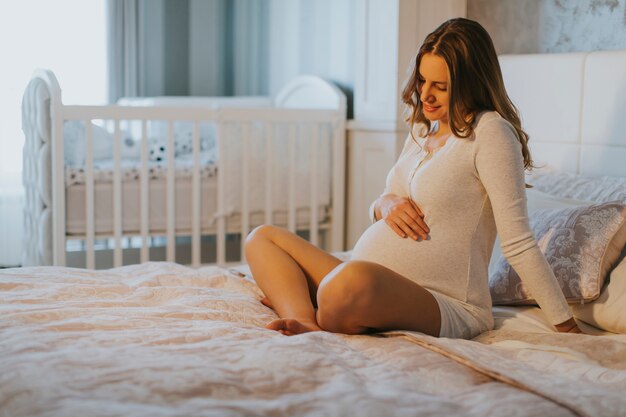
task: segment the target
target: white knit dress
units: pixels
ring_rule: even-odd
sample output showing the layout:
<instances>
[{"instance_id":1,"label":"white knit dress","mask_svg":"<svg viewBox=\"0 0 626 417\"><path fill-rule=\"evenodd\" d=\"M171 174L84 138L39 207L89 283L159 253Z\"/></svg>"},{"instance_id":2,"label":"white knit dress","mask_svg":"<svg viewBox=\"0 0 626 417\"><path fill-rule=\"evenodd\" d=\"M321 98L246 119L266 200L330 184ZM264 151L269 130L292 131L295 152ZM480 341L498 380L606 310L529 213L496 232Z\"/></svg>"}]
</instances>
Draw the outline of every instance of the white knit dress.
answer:
<instances>
[{"instance_id":1,"label":"white knit dress","mask_svg":"<svg viewBox=\"0 0 626 417\"><path fill-rule=\"evenodd\" d=\"M441 336L470 338L493 327L490 293L488 287L488 267L497 231L499 235L503 254L521 278L551 322L558 325L573 316L551 269L538 247L528 222L526 203L524 168L520 143L512 126L496 112L483 112L476 120L474 137L466 139L451 136L429 159L422 161L426 155L424 148L425 138L417 138L417 143L409 136L398 160L389 173L383 194L391 193L414 200L424 213L424 219L430 230L430 239L421 241L400 237L383 221L374 222L358 240L352 252L351 259L377 262L430 290L438 301L442 315Z\"/></svg>"}]
</instances>

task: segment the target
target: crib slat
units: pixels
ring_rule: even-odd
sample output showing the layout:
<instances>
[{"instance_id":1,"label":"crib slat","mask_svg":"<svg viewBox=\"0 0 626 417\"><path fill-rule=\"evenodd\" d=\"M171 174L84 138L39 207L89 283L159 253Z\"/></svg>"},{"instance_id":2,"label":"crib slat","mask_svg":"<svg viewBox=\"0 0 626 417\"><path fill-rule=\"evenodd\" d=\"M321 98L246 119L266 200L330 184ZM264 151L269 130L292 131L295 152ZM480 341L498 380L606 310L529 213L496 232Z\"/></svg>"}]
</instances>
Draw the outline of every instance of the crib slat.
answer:
<instances>
[{"instance_id":1,"label":"crib slat","mask_svg":"<svg viewBox=\"0 0 626 417\"><path fill-rule=\"evenodd\" d=\"M249 231L249 177L250 153L249 148L251 143L250 136L250 129L251 127L249 123L243 123L242 126L241 148L242 154L242 196L241 219L241 243L240 248L241 254L240 256L241 262L245 262L245 250L243 242Z\"/></svg>"},{"instance_id":2,"label":"crib slat","mask_svg":"<svg viewBox=\"0 0 626 417\"><path fill-rule=\"evenodd\" d=\"M226 227L225 226L225 187L226 183L225 160L228 156L226 154L225 143L226 139L225 134L225 124L220 120L217 125L216 139L217 156L218 154L217 163L217 184L218 182L217 196L217 265L221 266L226 263L225 244Z\"/></svg>"},{"instance_id":3,"label":"crib slat","mask_svg":"<svg viewBox=\"0 0 626 417\"><path fill-rule=\"evenodd\" d=\"M120 120L116 120L115 125L113 149L114 168L113 177L113 202L114 224L114 239L115 243L114 250L114 266L118 267L122 265L122 251L121 247L122 225L122 207L121 172L121 141Z\"/></svg>"},{"instance_id":4,"label":"crib slat","mask_svg":"<svg viewBox=\"0 0 626 417\"><path fill-rule=\"evenodd\" d=\"M201 262L201 256L200 223L201 204L200 193L200 144L199 123L194 121L193 126L192 146L193 158L192 187L192 265L198 267Z\"/></svg>"},{"instance_id":5,"label":"crib slat","mask_svg":"<svg viewBox=\"0 0 626 417\"><path fill-rule=\"evenodd\" d=\"M266 124L265 139L265 181L266 185L265 204L265 224L273 224L273 191L272 187L273 179L272 181L273 167L273 146L274 124L270 122Z\"/></svg>"},{"instance_id":6,"label":"crib slat","mask_svg":"<svg viewBox=\"0 0 626 417\"><path fill-rule=\"evenodd\" d=\"M310 203L310 232L309 241L316 246L319 244L318 239L319 235L318 228L319 223L318 218L318 173L319 127L318 123L314 123L312 127L310 142L310 167L309 171L310 177Z\"/></svg>"},{"instance_id":7,"label":"crib slat","mask_svg":"<svg viewBox=\"0 0 626 417\"><path fill-rule=\"evenodd\" d=\"M332 135L331 139L332 153L332 194L331 198L332 204L332 226L330 249L333 251L340 251L345 250L344 245L344 228L345 186L345 155L346 149L345 126L345 120L335 116L332 125Z\"/></svg>"},{"instance_id":8,"label":"crib slat","mask_svg":"<svg viewBox=\"0 0 626 417\"><path fill-rule=\"evenodd\" d=\"M149 261L148 232L149 234L149 189L148 166L148 154L147 123L144 119L141 124L141 151L140 188L140 228L141 238L140 259L141 263Z\"/></svg>"},{"instance_id":9,"label":"crib slat","mask_svg":"<svg viewBox=\"0 0 626 417\"><path fill-rule=\"evenodd\" d=\"M296 135L298 126L293 123L289 123L288 148L289 169L288 212L288 230L295 234L296 231L296 163L295 159L296 139Z\"/></svg>"},{"instance_id":10,"label":"crib slat","mask_svg":"<svg viewBox=\"0 0 626 417\"><path fill-rule=\"evenodd\" d=\"M52 225L53 264L57 266L65 266L66 262L66 246L67 242L66 223L66 194L65 171L64 150L65 146L64 141L64 109L59 100L55 100L53 96L50 102L50 115L52 127L51 133L52 179ZM35 178L34 175L29 178Z\"/></svg>"},{"instance_id":11,"label":"crib slat","mask_svg":"<svg viewBox=\"0 0 626 417\"><path fill-rule=\"evenodd\" d=\"M167 193L167 217L166 232L167 236L166 259L169 262L175 262L175 173L174 144L173 125L173 121L168 121L167 152Z\"/></svg>"},{"instance_id":12,"label":"crib slat","mask_svg":"<svg viewBox=\"0 0 626 417\"><path fill-rule=\"evenodd\" d=\"M85 159L85 174L86 222L86 268L91 269L95 269L95 255L94 251L95 229L95 219L94 188L93 157L93 133L91 120L85 120L85 148L86 152Z\"/></svg>"}]
</instances>

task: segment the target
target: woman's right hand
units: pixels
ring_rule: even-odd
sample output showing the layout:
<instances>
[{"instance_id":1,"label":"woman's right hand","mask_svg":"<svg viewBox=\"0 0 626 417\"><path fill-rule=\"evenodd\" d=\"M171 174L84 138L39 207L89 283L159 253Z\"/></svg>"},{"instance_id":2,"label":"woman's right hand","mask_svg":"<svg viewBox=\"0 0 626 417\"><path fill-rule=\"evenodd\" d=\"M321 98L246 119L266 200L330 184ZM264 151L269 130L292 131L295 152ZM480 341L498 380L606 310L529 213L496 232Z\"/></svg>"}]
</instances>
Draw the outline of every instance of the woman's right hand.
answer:
<instances>
[{"instance_id":1,"label":"woman's right hand","mask_svg":"<svg viewBox=\"0 0 626 417\"><path fill-rule=\"evenodd\" d=\"M392 194L385 194L379 198L378 205L382 219L390 226L395 233L404 238L410 237L415 240L423 240L427 239L430 230L424 221L424 214L414 201L409 198L402 197Z\"/></svg>"},{"instance_id":2,"label":"woman's right hand","mask_svg":"<svg viewBox=\"0 0 626 417\"><path fill-rule=\"evenodd\" d=\"M573 317L568 320L560 324L558 324L554 326L557 330L558 332L567 333L582 333L582 332L574 318L575 317Z\"/></svg>"}]
</instances>

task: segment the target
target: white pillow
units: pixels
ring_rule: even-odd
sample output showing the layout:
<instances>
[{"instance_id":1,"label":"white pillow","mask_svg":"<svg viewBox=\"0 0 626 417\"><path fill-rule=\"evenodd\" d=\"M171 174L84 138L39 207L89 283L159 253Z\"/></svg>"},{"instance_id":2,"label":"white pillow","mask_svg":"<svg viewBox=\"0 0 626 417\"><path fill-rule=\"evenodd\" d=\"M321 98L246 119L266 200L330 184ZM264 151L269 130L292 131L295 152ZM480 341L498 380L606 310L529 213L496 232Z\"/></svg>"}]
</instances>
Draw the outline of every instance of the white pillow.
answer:
<instances>
[{"instance_id":1,"label":"white pillow","mask_svg":"<svg viewBox=\"0 0 626 417\"><path fill-rule=\"evenodd\" d=\"M626 257L618 265L609 275L609 281L605 286L598 299L590 303L581 305L577 304L572 306L575 317L585 322L610 332L626 334Z\"/></svg>"},{"instance_id":2,"label":"white pillow","mask_svg":"<svg viewBox=\"0 0 626 417\"><path fill-rule=\"evenodd\" d=\"M64 156L66 166L75 167L81 167L85 165L86 159L86 146L85 123L81 121L66 121L64 124ZM91 123L93 139L93 161L103 161L112 160L113 156L113 134L101 126ZM121 145L121 158L124 160L138 160L140 156L140 151L139 142L133 140L129 132L122 130L121 133L122 138Z\"/></svg>"},{"instance_id":3,"label":"white pillow","mask_svg":"<svg viewBox=\"0 0 626 417\"><path fill-rule=\"evenodd\" d=\"M536 210L542 209L565 208L571 207L586 206L594 204L594 202L592 201L560 197L553 195L531 188L526 190L527 200L527 205L529 214Z\"/></svg>"},{"instance_id":4,"label":"white pillow","mask_svg":"<svg viewBox=\"0 0 626 417\"><path fill-rule=\"evenodd\" d=\"M542 170L537 170L527 175L527 182L533 185L534 189L548 193L552 195L570 199L579 199L591 201L595 203L601 203L615 201L621 201L626 202L626 177L613 177L609 176L591 177L578 174L558 172L546 172Z\"/></svg>"},{"instance_id":5,"label":"white pillow","mask_svg":"<svg viewBox=\"0 0 626 417\"><path fill-rule=\"evenodd\" d=\"M86 158L85 135L85 123L81 121L66 121L64 124L64 152L65 164L68 166L80 167L85 165ZM91 122L93 141L93 156L94 160L108 159L112 158L112 137L105 129Z\"/></svg>"}]
</instances>

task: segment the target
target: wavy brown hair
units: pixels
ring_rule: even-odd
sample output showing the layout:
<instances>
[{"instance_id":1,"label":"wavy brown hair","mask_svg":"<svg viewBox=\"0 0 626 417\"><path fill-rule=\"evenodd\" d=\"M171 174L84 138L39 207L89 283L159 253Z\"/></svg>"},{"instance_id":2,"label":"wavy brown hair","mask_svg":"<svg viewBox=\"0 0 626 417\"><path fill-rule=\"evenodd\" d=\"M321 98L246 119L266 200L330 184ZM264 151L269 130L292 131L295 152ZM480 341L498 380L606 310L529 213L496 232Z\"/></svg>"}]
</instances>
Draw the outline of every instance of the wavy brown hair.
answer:
<instances>
[{"instance_id":1,"label":"wavy brown hair","mask_svg":"<svg viewBox=\"0 0 626 417\"><path fill-rule=\"evenodd\" d=\"M426 37L415 58L411 75L406 81L402 93L402 101L406 104L409 115L406 120L411 127L417 123L424 123L430 130L431 126L430 121L425 117L418 89L419 68L422 57L426 54L431 53L444 59L448 67L449 83L449 126L456 137L467 138L474 134L473 124L480 112L488 110L497 112L514 127L521 144L525 169L533 169L533 163L528 145L529 135L522 129L519 113L506 92L500 66L492 40L487 32L478 22L463 18L454 18L445 22Z\"/></svg>"}]
</instances>

